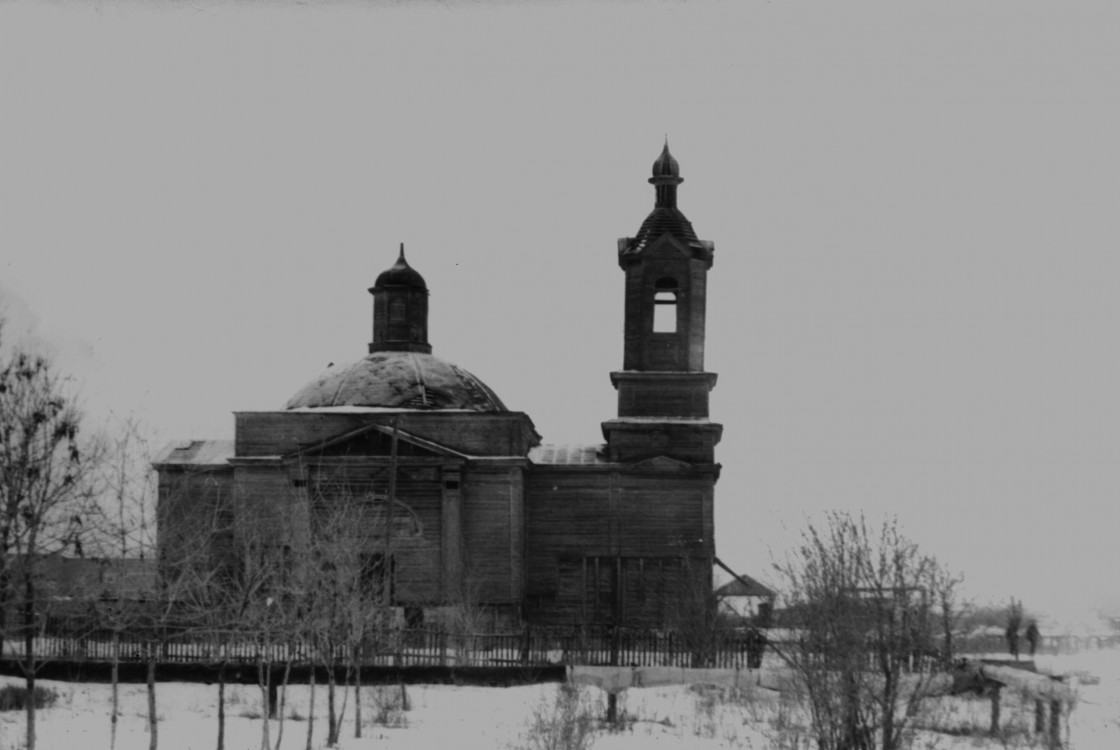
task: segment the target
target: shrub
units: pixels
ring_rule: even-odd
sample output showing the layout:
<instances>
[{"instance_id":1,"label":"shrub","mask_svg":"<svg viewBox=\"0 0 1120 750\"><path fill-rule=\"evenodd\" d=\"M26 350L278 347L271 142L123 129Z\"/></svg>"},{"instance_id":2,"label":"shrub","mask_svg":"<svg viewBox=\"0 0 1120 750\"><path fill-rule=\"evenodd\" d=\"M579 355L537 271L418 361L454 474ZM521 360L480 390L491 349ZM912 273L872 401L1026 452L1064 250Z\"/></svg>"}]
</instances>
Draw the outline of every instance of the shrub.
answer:
<instances>
[{"instance_id":1,"label":"shrub","mask_svg":"<svg viewBox=\"0 0 1120 750\"><path fill-rule=\"evenodd\" d=\"M0 690L0 711L21 711L27 708L27 688L22 685L5 685ZM58 697L56 691L36 685L34 692L34 704L36 708L47 708L53 706Z\"/></svg>"},{"instance_id":2,"label":"shrub","mask_svg":"<svg viewBox=\"0 0 1120 750\"><path fill-rule=\"evenodd\" d=\"M596 726L593 710L589 705L584 691L580 687L564 683L560 687L553 702L544 701L534 710L525 733L519 746L522 750L588 750L594 738Z\"/></svg>"},{"instance_id":3,"label":"shrub","mask_svg":"<svg viewBox=\"0 0 1120 750\"><path fill-rule=\"evenodd\" d=\"M408 722L403 714L411 709L411 704L405 686L383 685L373 686L369 692L374 711L372 723L388 727L406 727Z\"/></svg>"},{"instance_id":4,"label":"shrub","mask_svg":"<svg viewBox=\"0 0 1120 750\"><path fill-rule=\"evenodd\" d=\"M695 736L708 739L715 738L720 725L720 693L716 690L699 686L692 686L692 690L695 694L695 706L694 710L695 720L693 731Z\"/></svg>"}]
</instances>

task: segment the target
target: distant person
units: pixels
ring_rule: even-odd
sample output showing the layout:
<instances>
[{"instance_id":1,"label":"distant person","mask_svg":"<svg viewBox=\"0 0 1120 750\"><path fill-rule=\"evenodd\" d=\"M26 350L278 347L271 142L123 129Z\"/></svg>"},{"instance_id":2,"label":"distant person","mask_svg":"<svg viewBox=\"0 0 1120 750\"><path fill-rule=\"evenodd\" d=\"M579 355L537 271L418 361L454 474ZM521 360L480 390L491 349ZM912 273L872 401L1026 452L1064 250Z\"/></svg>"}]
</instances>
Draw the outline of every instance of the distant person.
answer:
<instances>
[{"instance_id":1,"label":"distant person","mask_svg":"<svg viewBox=\"0 0 1120 750\"><path fill-rule=\"evenodd\" d=\"M1021 604L1012 599L1008 615L1008 624L1005 632L1010 654L1016 660L1018 660L1019 654L1019 628L1022 622L1022 609Z\"/></svg>"},{"instance_id":2,"label":"distant person","mask_svg":"<svg viewBox=\"0 0 1120 750\"><path fill-rule=\"evenodd\" d=\"M753 627L749 627L746 634L746 640L745 644L747 655L747 660L748 668L753 669L757 669L761 667L764 652L766 645L766 640L765 636L760 629Z\"/></svg>"},{"instance_id":3,"label":"distant person","mask_svg":"<svg viewBox=\"0 0 1120 750\"><path fill-rule=\"evenodd\" d=\"M1026 630L1025 636L1029 647L1029 652L1032 658L1034 657L1040 636L1040 632L1037 625L1036 621L1031 620Z\"/></svg>"}]
</instances>

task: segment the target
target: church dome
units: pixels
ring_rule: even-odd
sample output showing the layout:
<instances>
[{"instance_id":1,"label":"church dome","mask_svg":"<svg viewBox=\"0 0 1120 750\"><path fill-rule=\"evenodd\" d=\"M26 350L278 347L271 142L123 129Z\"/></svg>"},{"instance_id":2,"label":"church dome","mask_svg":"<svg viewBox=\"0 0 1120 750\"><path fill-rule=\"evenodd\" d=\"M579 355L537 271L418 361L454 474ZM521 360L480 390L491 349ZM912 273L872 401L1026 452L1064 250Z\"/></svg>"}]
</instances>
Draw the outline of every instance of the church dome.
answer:
<instances>
[{"instance_id":1,"label":"church dome","mask_svg":"<svg viewBox=\"0 0 1120 750\"><path fill-rule=\"evenodd\" d=\"M652 166L652 175L654 178L661 177L679 177L680 171L678 161L670 154L666 138L666 140L663 150Z\"/></svg>"},{"instance_id":2,"label":"church dome","mask_svg":"<svg viewBox=\"0 0 1120 750\"><path fill-rule=\"evenodd\" d=\"M471 373L430 354L412 351L376 351L349 365L332 367L297 392L286 404L286 409L339 407L350 406L429 410L462 410L486 412L507 411L506 407L492 390Z\"/></svg>"},{"instance_id":3,"label":"church dome","mask_svg":"<svg viewBox=\"0 0 1120 750\"><path fill-rule=\"evenodd\" d=\"M427 291L426 283L421 275L408 264L404 256L404 246L401 242L400 254L398 259L393 266L383 272L378 276L374 285L369 291L380 290L387 286L408 286Z\"/></svg>"}]
</instances>

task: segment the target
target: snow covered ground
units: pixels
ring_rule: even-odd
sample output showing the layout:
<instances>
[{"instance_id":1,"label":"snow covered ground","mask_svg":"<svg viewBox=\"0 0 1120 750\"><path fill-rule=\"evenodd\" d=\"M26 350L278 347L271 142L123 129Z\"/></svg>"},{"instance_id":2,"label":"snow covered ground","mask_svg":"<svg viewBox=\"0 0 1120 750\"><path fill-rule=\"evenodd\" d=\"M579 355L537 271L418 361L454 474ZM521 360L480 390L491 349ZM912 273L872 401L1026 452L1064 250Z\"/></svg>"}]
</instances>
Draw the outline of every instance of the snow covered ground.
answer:
<instances>
[{"instance_id":1,"label":"snow covered ground","mask_svg":"<svg viewBox=\"0 0 1120 750\"><path fill-rule=\"evenodd\" d=\"M550 712L560 687L555 683L507 688L412 686L406 688L412 709L402 714L398 727L368 724L376 712L376 690L364 688L363 711L367 721L362 739L354 739L352 695L348 702L340 747L349 750L369 749L394 750L458 747L503 749L525 747L528 728L536 711ZM596 733L593 746L597 750L636 750L640 748L771 748L791 735L779 729L789 713L776 693L764 690L732 696L726 692L696 686L630 689L620 697L619 708L626 722L623 731ZM1059 673L1078 672L1081 701L1068 721L1072 747L1081 750L1113 750L1120 747L1120 651L1095 651L1066 656L1037 658L1038 667ZM55 706L39 712L39 747L43 749L109 748L109 685L41 682L59 695ZM172 683L158 685L159 747L165 750L208 750L216 745L216 686ZM931 706L931 722L943 731L922 731L914 747L944 750L1004 746L983 737L990 704L985 698L946 698ZM256 686L228 686L226 747L230 750L255 750L261 743L261 698ZM116 747L120 750L147 750L145 686L122 685L122 718ZM300 750L306 745L308 688L299 686L289 689L281 747ZM1009 697L1003 709L1009 747L1032 747L1030 707ZM0 713L0 749L23 747L24 720L22 712ZM326 691L321 685L317 691L314 748L325 746ZM605 712L605 694L596 688L582 688L582 698L596 717ZM273 744L279 727L274 721L270 727ZM15 678L0 678L4 683L18 683Z\"/></svg>"}]
</instances>

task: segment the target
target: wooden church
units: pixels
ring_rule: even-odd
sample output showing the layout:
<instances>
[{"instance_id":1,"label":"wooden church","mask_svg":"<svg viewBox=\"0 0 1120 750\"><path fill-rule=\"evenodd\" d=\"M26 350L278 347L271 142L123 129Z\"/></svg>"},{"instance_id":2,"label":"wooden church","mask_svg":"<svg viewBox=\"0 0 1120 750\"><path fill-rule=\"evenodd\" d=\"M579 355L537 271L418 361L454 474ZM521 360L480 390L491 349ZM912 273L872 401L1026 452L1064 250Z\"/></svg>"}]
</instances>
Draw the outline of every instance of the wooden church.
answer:
<instances>
[{"instance_id":1,"label":"wooden church","mask_svg":"<svg viewBox=\"0 0 1120 750\"><path fill-rule=\"evenodd\" d=\"M401 256L373 284L373 337L366 357L346 366L334 366L294 394L282 410L235 413L235 440L174 443L158 458L161 563L172 567L190 555L234 576L243 564L244 537L254 534L272 566L293 565L338 507L358 508L335 532L360 550L376 574L369 578L409 620L438 621L441 613L467 598L507 624L670 626L691 592L711 592L714 555L713 496L720 469L713 456L723 426L709 421L709 395L717 376L704 370L706 280L713 261L713 243L701 240L677 206L680 167L666 145L651 170L656 204L635 235L618 240L618 262L625 276L625 318L622 368L609 374L618 395L617 416L602 422L603 443L583 445L543 444L528 414L508 410L493 391L469 372L433 355L428 338L428 289L422 276Z\"/></svg>"}]
</instances>

